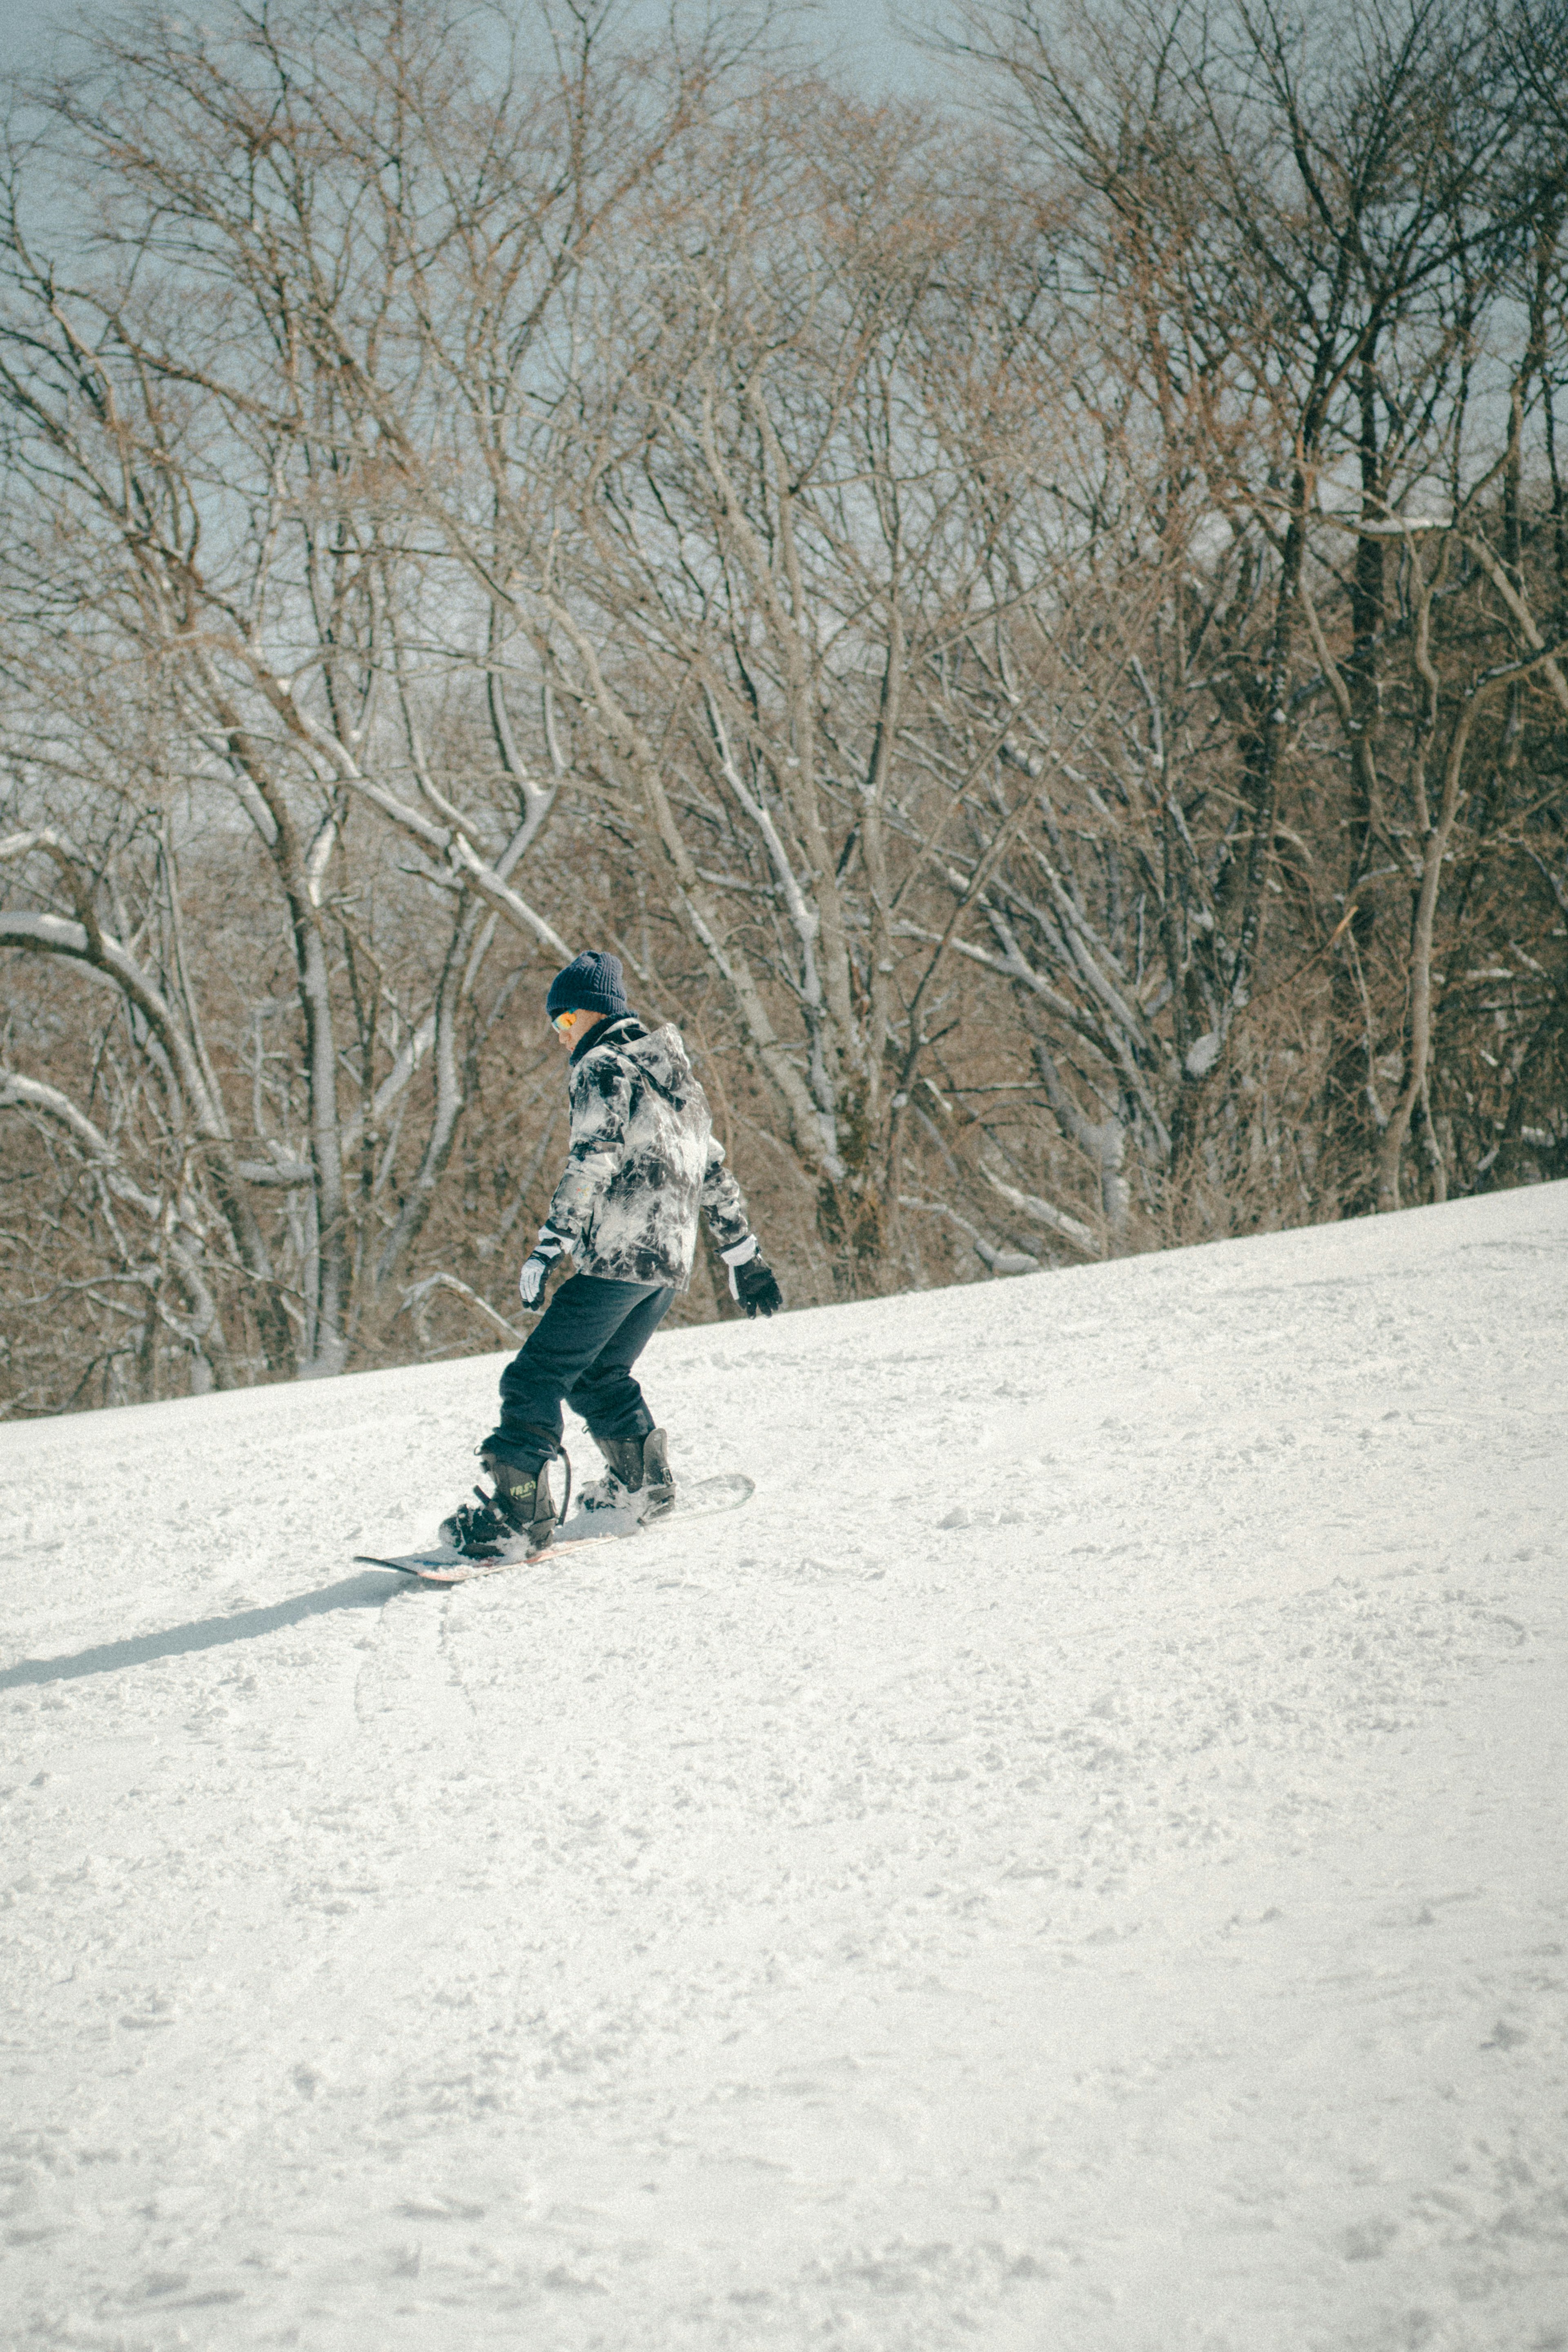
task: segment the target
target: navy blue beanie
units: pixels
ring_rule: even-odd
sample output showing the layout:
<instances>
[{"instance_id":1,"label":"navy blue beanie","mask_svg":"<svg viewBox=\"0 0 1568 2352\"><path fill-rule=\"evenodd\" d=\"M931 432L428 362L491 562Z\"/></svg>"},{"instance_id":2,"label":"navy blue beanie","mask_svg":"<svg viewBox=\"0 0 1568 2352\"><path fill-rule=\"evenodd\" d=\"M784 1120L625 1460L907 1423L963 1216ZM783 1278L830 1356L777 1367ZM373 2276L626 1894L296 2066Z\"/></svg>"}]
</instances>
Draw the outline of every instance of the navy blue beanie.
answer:
<instances>
[{"instance_id":1,"label":"navy blue beanie","mask_svg":"<svg viewBox=\"0 0 1568 2352\"><path fill-rule=\"evenodd\" d=\"M624 992L622 964L612 954L589 950L579 955L553 980L547 997L547 1016L552 1020L560 1013L583 1010L608 1015L624 1015L631 1010Z\"/></svg>"}]
</instances>

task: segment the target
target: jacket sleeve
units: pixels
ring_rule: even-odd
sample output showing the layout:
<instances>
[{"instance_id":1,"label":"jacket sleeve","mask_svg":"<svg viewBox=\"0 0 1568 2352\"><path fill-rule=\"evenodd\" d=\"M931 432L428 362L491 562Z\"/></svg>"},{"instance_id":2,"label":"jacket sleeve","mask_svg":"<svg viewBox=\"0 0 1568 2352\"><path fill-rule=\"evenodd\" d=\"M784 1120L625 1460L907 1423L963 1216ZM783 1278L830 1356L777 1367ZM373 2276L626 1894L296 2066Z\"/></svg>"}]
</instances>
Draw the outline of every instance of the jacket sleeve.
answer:
<instances>
[{"instance_id":1,"label":"jacket sleeve","mask_svg":"<svg viewBox=\"0 0 1568 2352\"><path fill-rule=\"evenodd\" d=\"M700 1192L700 1202L715 1241L722 1252L731 1249L749 1238L750 1231L745 1202L738 1184L725 1164L724 1146L710 1136L705 1173Z\"/></svg>"},{"instance_id":2,"label":"jacket sleeve","mask_svg":"<svg viewBox=\"0 0 1568 2352\"><path fill-rule=\"evenodd\" d=\"M572 1077L570 1098L570 1136L567 1165L554 1193L546 1222L570 1248L591 1226L622 1160L631 1108L632 1079L617 1056L608 1052L590 1055Z\"/></svg>"}]
</instances>

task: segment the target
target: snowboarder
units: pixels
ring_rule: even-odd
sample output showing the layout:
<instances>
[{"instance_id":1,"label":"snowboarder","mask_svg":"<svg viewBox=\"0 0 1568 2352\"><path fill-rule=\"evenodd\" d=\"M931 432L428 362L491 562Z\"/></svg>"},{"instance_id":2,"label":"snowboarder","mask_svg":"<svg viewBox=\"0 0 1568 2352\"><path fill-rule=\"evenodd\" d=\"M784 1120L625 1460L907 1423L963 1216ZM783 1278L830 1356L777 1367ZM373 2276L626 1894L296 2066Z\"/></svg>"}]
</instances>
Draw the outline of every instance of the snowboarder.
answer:
<instances>
[{"instance_id":1,"label":"snowboarder","mask_svg":"<svg viewBox=\"0 0 1568 2352\"><path fill-rule=\"evenodd\" d=\"M664 1431L656 1427L631 1368L692 1272L700 1213L706 1213L736 1296L750 1317L773 1315L784 1303L777 1280L759 1255L740 1191L712 1133L708 1104L673 1024L649 1033L627 1004L620 960L591 950L556 974L546 999L547 1018L570 1053L570 1139L568 1164L518 1282L524 1306L536 1307L551 1265L567 1251L577 1265L501 1378L501 1421L477 1451L496 1490L459 1507L442 1526L443 1539L471 1558L494 1558L515 1535L526 1534L530 1553L549 1543L557 1520L547 1465L560 1454L563 1399L583 1416L607 1465L605 1476L583 1494L589 1506L615 1507L638 1496L645 1513L669 1507L675 1493Z\"/></svg>"}]
</instances>

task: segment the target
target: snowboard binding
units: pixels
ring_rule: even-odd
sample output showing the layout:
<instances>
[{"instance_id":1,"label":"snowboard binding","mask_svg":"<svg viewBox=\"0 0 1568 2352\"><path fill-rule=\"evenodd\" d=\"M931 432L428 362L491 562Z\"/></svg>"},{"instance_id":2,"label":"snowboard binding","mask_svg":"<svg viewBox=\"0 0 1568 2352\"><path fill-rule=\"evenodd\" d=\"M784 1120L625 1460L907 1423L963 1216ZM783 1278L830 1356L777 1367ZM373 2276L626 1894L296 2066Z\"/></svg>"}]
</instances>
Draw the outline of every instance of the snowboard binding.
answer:
<instances>
[{"instance_id":1,"label":"snowboard binding","mask_svg":"<svg viewBox=\"0 0 1568 2352\"><path fill-rule=\"evenodd\" d=\"M571 1494L570 1464L565 1454L565 1495L558 1513L551 1499L548 1463L534 1472L524 1472L498 1456L482 1455L482 1464L496 1484L493 1495L476 1486L476 1504L462 1503L440 1527L441 1540L467 1559L484 1562L502 1559L515 1538L523 1535L529 1558L549 1546L558 1522L565 1518Z\"/></svg>"},{"instance_id":2,"label":"snowboard binding","mask_svg":"<svg viewBox=\"0 0 1568 2352\"><path fill-rule=\"evenodd\" d=\"M674 1507L676 1490L668 1459L666 1433L661 1429L630 1440L594 1436L607 1465L606 1475L580 1490L580 1507L585 1511L633 1509L644 1520L658 1517Z\"/></svg>"}]
</instances>

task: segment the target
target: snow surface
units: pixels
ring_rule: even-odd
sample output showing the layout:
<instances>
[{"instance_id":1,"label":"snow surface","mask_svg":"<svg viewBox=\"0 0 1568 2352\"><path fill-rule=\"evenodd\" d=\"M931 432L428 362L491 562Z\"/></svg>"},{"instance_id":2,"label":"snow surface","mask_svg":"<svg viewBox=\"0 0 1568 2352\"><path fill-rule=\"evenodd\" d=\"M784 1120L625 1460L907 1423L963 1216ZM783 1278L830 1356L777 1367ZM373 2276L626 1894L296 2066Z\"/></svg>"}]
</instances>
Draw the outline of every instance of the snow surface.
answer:
<instances>
[{"instance_id":1,"label":"snow surface","mask_svg":"<svg viewBox=\"0 0 1568 2352\"><path fill-rule=\"evenodd\" d=\"M498 1358L33 1424L0 1431L9 1670L0 1674L5 2043L0 2343L111 2347L868 2347L1144 2352L1568 2346L1563 1348L1568 1185L1371 1222L659 1339L645 1367L685 1475L747 1468L759 1490L746 1512L594 1548L442 1595L350 1565L350 1553L422 1540L472 1473Z\"/></svg>"}]
</instances>

